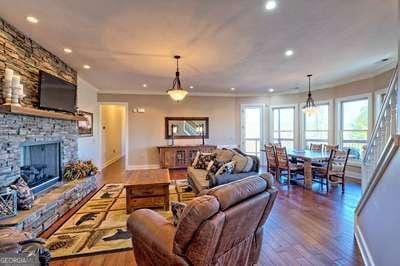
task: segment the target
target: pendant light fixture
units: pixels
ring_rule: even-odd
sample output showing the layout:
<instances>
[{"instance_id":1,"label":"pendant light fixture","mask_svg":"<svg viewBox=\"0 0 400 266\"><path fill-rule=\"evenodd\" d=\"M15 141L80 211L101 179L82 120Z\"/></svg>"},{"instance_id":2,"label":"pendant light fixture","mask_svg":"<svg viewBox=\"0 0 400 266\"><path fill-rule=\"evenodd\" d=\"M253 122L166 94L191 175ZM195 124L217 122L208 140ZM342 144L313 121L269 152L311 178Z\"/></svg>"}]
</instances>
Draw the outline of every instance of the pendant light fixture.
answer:
<instances>
[{"instance_id":1,"label":"pendant light fixture","mask_svg":"<svg viewBox=\"0 0 400 266\"><path fill-rule=\"evenodd\" d=\"M173 86L168 91L167 89L167 93L173 100L178 102L183 100L186 96L188 93L188 91L187 91L181 87L180 77L179 66L179 59L182 58L178 55L176 55L173 57L177 60L176 61L177 66L175 79L173 81Z\"/></svg>"},{"instance_id":2,"label":"pendant light fixture","mask_svg":"<svg viewBox=\"0 0 400 266\"><path fill-rule=\"evenodd\" d=\"M303 107L303 111L306 115L310 116L314 114L318 113L318 109L314 102L313 97L312 99L311 88L311 80L312 74L308 74L310 75L307 75L308 79L308 97L306 103L307 104Z\"/></svg>"}]
</instances>

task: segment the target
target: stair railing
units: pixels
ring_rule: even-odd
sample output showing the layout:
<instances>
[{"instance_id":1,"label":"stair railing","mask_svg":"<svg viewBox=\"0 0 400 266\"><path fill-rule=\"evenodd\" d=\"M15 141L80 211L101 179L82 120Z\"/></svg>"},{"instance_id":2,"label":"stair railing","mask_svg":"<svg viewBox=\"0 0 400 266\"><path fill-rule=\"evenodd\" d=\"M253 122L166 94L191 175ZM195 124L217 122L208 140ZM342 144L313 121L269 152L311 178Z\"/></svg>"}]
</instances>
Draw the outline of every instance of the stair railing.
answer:
<instances>
[{"instance_id":1,"label":"stair railing","mask_svg":"<svg viewBox=\"0 0 400 266\"><path fill-rule=\"evenodd\" d=\"M381 162L381 158L389 143L398 134L398 120L400 117L398 114L399 110L398 105L399 98L398 96L399 92L398 87L398 65L397 65L389 85L382 105L372 133L368 143L362 165L363 185L363 191L367 187Z\"/></svg>"}]
</instances>

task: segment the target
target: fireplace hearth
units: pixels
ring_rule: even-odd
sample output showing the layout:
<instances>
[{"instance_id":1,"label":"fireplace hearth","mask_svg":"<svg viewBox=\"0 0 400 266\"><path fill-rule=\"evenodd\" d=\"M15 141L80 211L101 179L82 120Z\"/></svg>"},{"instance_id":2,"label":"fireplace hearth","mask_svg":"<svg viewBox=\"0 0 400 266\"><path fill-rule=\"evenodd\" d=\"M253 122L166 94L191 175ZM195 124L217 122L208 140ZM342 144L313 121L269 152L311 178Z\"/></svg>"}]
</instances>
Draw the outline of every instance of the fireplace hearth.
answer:
<instances>
[{"instance_id":1,"label":"fireplace hearth","mask_svg":"<svg viewBox=\"0 0 400 266\"><path fill-rule=\"evenodd\" d=\"M44 142L40 143L34 142L36 143L24 143L22 147L21 157L21 176L32 190L35 195L39 194L52 187L58 183L61 179L61 142Z\"/></svg>"}]
</instances>

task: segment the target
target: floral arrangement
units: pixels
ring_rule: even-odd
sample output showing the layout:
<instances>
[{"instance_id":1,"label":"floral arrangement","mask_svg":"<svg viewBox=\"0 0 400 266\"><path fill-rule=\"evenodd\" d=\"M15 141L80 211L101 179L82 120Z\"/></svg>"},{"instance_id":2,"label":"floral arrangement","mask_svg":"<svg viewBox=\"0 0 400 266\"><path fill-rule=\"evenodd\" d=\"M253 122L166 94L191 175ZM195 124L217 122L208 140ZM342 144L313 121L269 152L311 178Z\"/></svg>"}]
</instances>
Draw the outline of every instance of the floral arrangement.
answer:
<instances>
[{"instance_id":1,"label":"floral arrangement","mask_svg":"<svg viewBox=\"0 0 400 266\"><path fill-rule=\"evenodd\" d=\"M69 182L70 181L76 180L82 178L87 177L87 176L96 174L98 168L94 165L92 161L83 161L80 160L76 161L70 162L65 166L64 173L64 179Z\"/></svg>"}]
</instances>

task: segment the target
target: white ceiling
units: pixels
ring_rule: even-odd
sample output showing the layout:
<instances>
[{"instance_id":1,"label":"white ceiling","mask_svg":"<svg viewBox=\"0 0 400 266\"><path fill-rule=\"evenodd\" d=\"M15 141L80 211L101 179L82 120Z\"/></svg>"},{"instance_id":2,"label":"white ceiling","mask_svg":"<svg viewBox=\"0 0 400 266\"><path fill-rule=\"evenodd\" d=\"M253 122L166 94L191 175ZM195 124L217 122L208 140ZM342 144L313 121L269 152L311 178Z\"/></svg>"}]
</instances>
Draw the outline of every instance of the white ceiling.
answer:
<instances>
[{"instance_id":1,"label":"white ceiling","mask_svg":"<svg viewBox=\"0 0 400 266\"><path fill-rule=\"evenodd\" d=\"M377 74L394 66L397 56L397 0L279 0L277 9L268 13L264 8L265 1L257 0L117 0L0 0L0 16L27 34L46 48L77 69L81 76L105 92L150 93L163 93L171 86L175 69L174 54L179 54L183 57L181 61L182 83L187 88L192 84L195 89L189 89L193 94L212 93L231 93L229 87L236 87L235 94L267 94L269 88L274 88L276 93L289 91L298 85L302 90L306 85L306 74L314 73L313 88L322 88ZM38 24L29 24L24 18L31 14L40 20ZM289 58L284 57L285 49L294 49L295 55ZM63 52L64 47L72 48L73 53L68 55ZM83 63L92 67L89 71L82 68ZM391 61L384 63L379 61L388 56ZM147 88L142 87L143 82L148 84Z\"/></svg>"}]
</instances>

